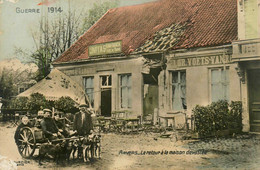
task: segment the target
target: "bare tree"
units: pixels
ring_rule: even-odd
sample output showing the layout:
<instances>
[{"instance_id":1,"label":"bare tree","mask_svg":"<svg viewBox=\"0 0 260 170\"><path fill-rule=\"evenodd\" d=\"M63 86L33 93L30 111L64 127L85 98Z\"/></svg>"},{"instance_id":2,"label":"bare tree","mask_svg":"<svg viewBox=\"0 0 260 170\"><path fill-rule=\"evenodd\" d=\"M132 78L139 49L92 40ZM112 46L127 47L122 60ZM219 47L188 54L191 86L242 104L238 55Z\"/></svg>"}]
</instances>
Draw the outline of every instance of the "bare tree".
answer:
<instances>
[{"instance_id":1,"label":"bare tree","mask_svg":"<svg viewBox=\"0 0 260 170\"><path fill-rule=\"evenodd\" d=\"M48 15L42 17L38 24L37 28L40 28L36 31L32 32L32 36L34 43L35 49L36 50L30 53L20 48L16 48L16 54L20 56L30 56L33 62L39 66L38 75L35 80L39 81L47 75L48 75L51 69L51 63L73 44L79 37L82 34L86 31L109 9L118 6L120 0L109 0L102 3L95 3L93 8L86 12L79 12L75 10L69 10L67 13L63 12L62 15L57 15L57 18L48 19ZM86 16L84 18L81 16Z\"/></svg>"},{"instance_id":2,"label":"bare tree","mask_svg":"<svg viewBox=\"0 0 260 170\"><path fill-rule=\"evenodd\" d=\"M68 13L59 16L49 21L48 18L41 18L39 25L40 31L32 32L32 36L36 49L36 51L32 53L31 57L35 61L39 68L39 79L45 77L50 71L50 63L59 56L77 40L80 35L81 27L81 14L77 14L75 10L73 11L68 11Z\"/></svg>"}]
</instances>

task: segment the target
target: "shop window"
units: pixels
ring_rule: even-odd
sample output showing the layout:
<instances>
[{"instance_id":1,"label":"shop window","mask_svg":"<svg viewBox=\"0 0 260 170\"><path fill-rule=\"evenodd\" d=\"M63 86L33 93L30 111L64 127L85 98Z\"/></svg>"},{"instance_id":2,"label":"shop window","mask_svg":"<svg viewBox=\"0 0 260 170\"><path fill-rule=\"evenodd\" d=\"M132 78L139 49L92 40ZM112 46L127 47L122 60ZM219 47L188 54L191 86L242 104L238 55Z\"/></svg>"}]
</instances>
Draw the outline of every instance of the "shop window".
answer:
<instances>
[{"instance_id":1,"label":"shop window","mask_svg":"<svg viewBox=\"0 0 260 170\"><path fill-rule=\"evenodd\" d=\"M172 79L171 83L172 95L172 110L176 110L174 111L180 110L187 109L186 98L186 72L184 71L173 71L172 73L171 71Z\"/></svg>"},{"instance_id":2,"label":"shop window","mask_svg":"<svg viewBox=\"0 0 260 170\"><path fill-rule=\"evenodd\" d=\"M101 80L101 87L103 88L107 87L111 87L112 85L112 76L110 75L103 75L105 76L100 76Z\"/></svg>"},{"instance_id":3,"label":"shop window","mask_svg":"<svg viewBox=\"0 0 260 170\"><path fill-rule=\"evenodd\" d=\"M229 69L228 67L224 67L222 68L215 68L211 69L211 73L210 71L211 77L211 101L214 102L215 102L219 100L229 100Z\"/></svg>"},{"instance_id":4,"label":"shop window","mask_svg":"<svg viewBox=\"0 0 260 170\"><path fill-rule=\"evenodd\" d=\"M92 107L94 107L94 77L84 77L83 79L85 90L86 95L87 95Z\"/></svg>"},{"instance_id":5,"label":"shop window","mask_svg":"<svg viewBox=\"0 0 260 170\"><path fill-rule=\"evenodd\" d=\"M131 108L132 106L132 87L131 87L132 85L131 74L124 74L120 75L120 94L121 108Z\"/></svg>"}]
</instances>

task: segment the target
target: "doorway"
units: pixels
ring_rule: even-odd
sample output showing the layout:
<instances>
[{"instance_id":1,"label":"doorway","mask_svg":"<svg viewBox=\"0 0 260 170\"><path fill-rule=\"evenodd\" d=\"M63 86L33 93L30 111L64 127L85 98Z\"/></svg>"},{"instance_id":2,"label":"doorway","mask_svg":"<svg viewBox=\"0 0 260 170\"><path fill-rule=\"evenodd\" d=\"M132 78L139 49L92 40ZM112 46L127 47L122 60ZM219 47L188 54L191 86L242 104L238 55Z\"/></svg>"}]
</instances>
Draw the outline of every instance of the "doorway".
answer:
<instances>
[{"instance_id":1,"label":"doorway","mask_svg":"<svg viewBox=\"0 0 260 170\"><path fill-rule=\"evenodd\" d=\"M158 76L161 70L161 68L150 68L150 73L148 74L143 74L143 115L143 120L146 121L153 121L154 123L158 122L158 114L156 110L158 110L158 92L159 88L158 83Z\"/></svg>"},{"instance_id":2,"label":"doorway","mask_svg":"<svg viewBox=\"0 0 260 170\"><path fill-rule=\"evenodd\" d=\"M107 117L111 117L111 88L104 88L106 89L102 89L101 94L101 115Z\"/></svg>"},{"instance_id":3,"label":"doorway","mask_svg":"<svg viewBox=\"0 0 260 170\"><path fill-rule=\"evenodd\" d=\"M248 80L249 100L249 109L250 127L250 131L253 132L260 132L260 70L258 69L256 70L248 70Z\"/></svg>"}]
</instances>

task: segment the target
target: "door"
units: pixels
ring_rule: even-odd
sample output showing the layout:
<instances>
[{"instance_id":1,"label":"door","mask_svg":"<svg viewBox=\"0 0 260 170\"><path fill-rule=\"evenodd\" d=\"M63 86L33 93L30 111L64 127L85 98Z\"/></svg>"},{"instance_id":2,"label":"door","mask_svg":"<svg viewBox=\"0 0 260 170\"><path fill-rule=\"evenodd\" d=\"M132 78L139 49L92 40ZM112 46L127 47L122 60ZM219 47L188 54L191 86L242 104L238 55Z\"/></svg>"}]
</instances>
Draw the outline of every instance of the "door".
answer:
<instances>
[{"instance_id":1,"label":"door","mask_svg":"<svg viewBox=\"0 0 260 170\"><path fill-rule=\"evenodd\" d=\"M101 115L107 117L111 117L111 88L104 88L103 90L102 88L101 95Z\"/></svg>"},{"instance_id":2,"label":"door","mask_svg":"<svg viewBox=\"0 0 260 170\"><path fill-rule=\"evenodd\" d=\"M151 120L154 115L154 109L157 108L158 108L158 86L156 85L152 85L144 84L144 93L145 93L143 97L143 115L145 120L147 119L149 120L150 118Z\"/></svg>"},{"instance_id":3,"label":"door","mask_svg":"<svg viewBox=\"0 0 260 170\"><path fill-rule=\"evenodd\" d=\"M250 115L249 113L250 121L250 131L255 132L260 132L260 70L250 70L248 71L249 85L249 107Z\"/></svg>"}]
</instances>

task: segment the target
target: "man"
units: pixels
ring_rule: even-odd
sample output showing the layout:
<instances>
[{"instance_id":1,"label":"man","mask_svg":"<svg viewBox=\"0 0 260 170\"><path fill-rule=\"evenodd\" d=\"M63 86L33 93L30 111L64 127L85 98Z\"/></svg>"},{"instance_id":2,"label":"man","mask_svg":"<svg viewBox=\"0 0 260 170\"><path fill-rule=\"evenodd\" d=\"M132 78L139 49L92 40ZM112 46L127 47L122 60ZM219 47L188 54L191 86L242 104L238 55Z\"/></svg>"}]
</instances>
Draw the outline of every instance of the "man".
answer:
<instances>
[{"instance_id":1,"label":"man","mask_svg":"<svg viewBox=\"0 0 260 170\"><path fill-rule=\"evenodd\" d=\"M47 109L45 109L43 110L44 114L44 117L40 124L41 124L41 127L46 138L49 138L47 139L51 140L59 138L64 138L62 134L60 133L58 128L54 121L51 117L51 112L52 114L51 110Z\"/></svg>"},{"instance_id":2,"label":"man","mask_svg":"<svg viewBox=\"0 0 260 170\"><path fill-rule=\"evenodd\" d=\"M81 136L87 136L92 133L93 127L91 115L91 112L87 110L87 105L85 104L81 104L79 107L80 112L77 112L74 117L74 123L73 130L76 130L77 134Z\"/></svg>"},{"instance_id":3,"label":"man","mask_svg":"<svg viewBox=\"0 0 260 170\"><path fill-rule=\"evenodd\" d=\"M56 124L58 128L60 133L64 136L67 137L69 137L69 133L66 129L65 126L65 122L61 119L61 115L57 113L54 113L54 118L55 124Z\"/></svg>"}]
</instances>

